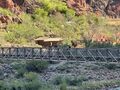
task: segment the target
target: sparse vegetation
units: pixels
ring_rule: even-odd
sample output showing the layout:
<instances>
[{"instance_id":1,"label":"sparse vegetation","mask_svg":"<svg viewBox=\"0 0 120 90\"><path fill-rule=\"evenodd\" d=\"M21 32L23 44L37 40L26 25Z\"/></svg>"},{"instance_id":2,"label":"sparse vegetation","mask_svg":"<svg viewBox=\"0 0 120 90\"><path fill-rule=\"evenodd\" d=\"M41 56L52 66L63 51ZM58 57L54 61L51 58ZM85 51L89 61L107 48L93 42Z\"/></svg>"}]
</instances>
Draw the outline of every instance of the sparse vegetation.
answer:
<instances>
[{"instance_id":1,"label":"sparse vegetation","mask_svg":"<svg viewBox=\"0 0 120 90\"><path fill-rule=\"evenodd\" d=\"M117 76L113 74L117 72L119 73L119 64L109 63L93 63L89 64L81 63L83 64L77 63L78 64L73 63L69 63L65 64L65 66L69 66L69 68L65 68L65 70L67 70L71 69L71 71L68 73L71 73L71 75L67 75L65 72L62 76L62 71L59 70L61 69L51 70L50 69L50 73L53 73L53 74L48 74L48 77L46 74L47 68L49 63L48 62L38 61L27 61L29 62L23 61L19 62L15 61L16 62L9 62L8 65L10 65L14 71L16 71L15 77L13 74L12 79L8 77L4 78L6 79L1 79L0 82L0 88L3 90L24 90L62 90L99 90L103 89L112 88L115 86L120 86L120 80L117 78L114 77ZM72 70L83 70L81 74L75 76L73 75L72 77L72 73L75 73L75 71L73 72ZM49 80L47 79L49 81L45 81L46 79L44 78L49 78ZM101 78L109 78L109 80L105 79L105 80ZM57 75L52 76L54 73L56 72L58 72L55 74ZM76 66L80 67L80 69L78 68L75 69ZM4 62L0 63L2 64L6 63ZM4 72L0 73L0 74L4 74ZM10 66L9 68L6 68L9 70ZM53 65L55 64L50 64ZM104 70L106 71L101 71ZM54 76L56 77L55 79ZM110 78L113 77L115 78ZM78 72L80 71L76 71Z\"/></svg>"},{"instance_id":2,"label":"sparse vegetation","mask_svg":"<svg viewBox=\"0 0 120 90\"><path fill-rule=\"evenodd\" d=\"M10 10L4 9L0 7L0 13L5 15L8 16L12 16L13 14Z\"/></svg>"},{"instance_id":3,"label":"sparse vegetation","mask_svg":"<svg viewBox=\"0 0 120 90\"><path fill-rule=\"evenodd\" d=\"M23 62L19 63L21 62L17 63L17 62L12 64L12 67L16 70L17 70L18 73L17 73L16 77L19 78L23 77L25 73L30 72L42 73L44 70L48 68L49 63L45 61L31 61L27 62Z\"/></svg>"},{"instance_id":4,"label":"sparse vegetation","mask_svg":"<svg viewBox=\"0 0 120 90\"><path fill-rule=\"evenodd\" d=\"M113 47L120 47L120 20L110 19L106 19L108 18L102 16L98 16L94 13L90 11L87 13L83 13L79 16L74 9L70 8L66 5L66 0L28 0L28 3L24 3L27 4L22 6L14 5L20 10L20 14L17 14L12 10L0 8L0 47L5 46L20 45L22 46L30 44L30 45L34 45L34 39L41 37L59 37L63 38L63 45L60 46L63 47L63 53L70 54L70 55L75 53L66 52L64 47L69 47L73 44L72 41L75 42L76 46L91 48L94 47L100 48ZM112 63L75 63L76 64L67 62L63 65L57 66L55 62L50 63L46 61L31 61L25 60L27 61L22 61L18 62L18 61L13 62L7 61L8 62L0 61L0 90L97 90L110 88L116 86L120 87L120 65ZM5 50L2 55L7 55L4 53L10 52L10 51ZM91 8L94 7L92 0L91 1ZM52 49L53 53L57 53L56 50ZM28 13L27 10L30 10L31 13ZM10 20L7 21L5 17ZM4 24L5 27L1 28ZM96 0L97 4L99 0ZM33 3L30 6L29 3ZM103 4L102 8L105 6ZM75 87L75 89L71 88ZM55 64L56 66L52 65Z\"/></svg>"},{"instance_id":5,"label":"sparse vegetation","mask_svg":"<svg viewBox=\"0 0 120 90\"><path fill-rule=\"evenodd\" d=\"M120 84L120 80L110 80L106 81L102 81L96 82L98 81L90 82L86 82L82 83L82 85L80 87L81 90L98 90L102 88L100 87L106 88L107 87L111 87L117 84L118 86Z\"/></svg>"},{"instance_id":6,"label":"sparse vegetation","mask_svg":"<svg viewBox=\"0 0 120 90\"><path fill-rule=\"evenodd\" d=\"M29 73L25 73L23 79L14 79L10 80L12 79L0 81L0 89L3 90L42 90L40 89L44 90L50 90L50 88L48 89L46 87L48 87L48 86L44 84L44 85L42 85L43 83L38 79L38 75L36 73L30 72ZM47 89L43 89L45 88L46 88Z\"/></svg>"},{"instance_id":7,"label":"sparse vegetation","mask_svg":"<svg viewBox=\"0 0 120 90\"><path fill-rule=\"evenodd\" d=\"M67 7L66 3L58 0L36 0L38 3L42 4L42 5L36 8L34 8L34 12L32 14L28 14L24 13L18 16L22 19L22 24L12 23L7 25L7 34L4 35L6 36L3 36L6 41L11 43L14 44L22 44L24 45L29 43L33 43L32 41L36 38L42 36L46 36L50 37L50 34L48 33L53 33L54 35L54 37L61 37L64 39L63 44L66 44L71 45L71 40L78 41L76 40L81 41L81 40L83 41L79 43L83 45L83 46L90 47L95 47L93 46L100 47L111 46L112 43L97 45L101 43L90 42L92 38L91 36L97 32L104 33L106 34L106 30L107 32L109 28L110 29L109 32L112 33L116 33L116 28L113 29L115 30L111 30L111 29L108 24L108 28L107 26L107 19L106 19L102 17L97 17L95 14L91 13L90 13L87 15L76 16L74 10ZM1 9L2 14L11 16L13 14L9 11L1 8L0 11ZM112 37L110 34L108 35L111 37ZM115 25L114 27L116 27ZM108 45L109 44L111 45Z\"/></svg>"},{"instance_id":8,"label":"sparse vegetation","mask_svg":"<svg viewBox=\"0 0 120 90\"><path fill-rule=\"evenodd\" d=\"M26 65L26 69L29 71L42 73L44 70L48 68L49 63L45 61L29 61L31 62L27 62Z\"/></svg>"},{"instance_id":9,"label":"sparse vegetation","mask_svg":"<svg viewBox=\"0 0 120 90\"><path fill-rule=\"evenodd\" d=\"M80 77L68 77L70 76L66 77L61 77L60 76L56 77L53 81L53 84L58 85L60 85L64 83L69 86L78 86L82 84L82 82L87 81L88 81L88 79L82 76Z\"/></svg>"}]
</instances>

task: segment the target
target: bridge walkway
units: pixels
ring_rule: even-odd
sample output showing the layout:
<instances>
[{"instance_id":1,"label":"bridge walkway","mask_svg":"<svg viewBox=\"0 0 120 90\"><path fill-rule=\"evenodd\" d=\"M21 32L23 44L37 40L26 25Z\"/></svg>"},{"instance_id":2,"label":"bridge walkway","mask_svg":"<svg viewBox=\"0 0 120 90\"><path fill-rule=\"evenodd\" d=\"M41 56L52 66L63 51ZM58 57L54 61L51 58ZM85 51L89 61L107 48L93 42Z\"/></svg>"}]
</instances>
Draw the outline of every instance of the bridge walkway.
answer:
<instances>
[{"instance_id":1,"label":"bridge walkway","mask_svg":"<svg viewBox=\"0 0 120 90\"><path fill-rule=\"evenodd\" d=\"M0 50L0 59L3 60L42 60L53 61L51 60L57 61L66 60L71 61L69 60L74 61L72 60L77 61L83 61L87 62L87 61L108 62L119 62L120 60L120 48L53 48L55 47L47 48L48 49L33 47L35 48L27 47L1 47Z\"/></svg>"}]
</instances>

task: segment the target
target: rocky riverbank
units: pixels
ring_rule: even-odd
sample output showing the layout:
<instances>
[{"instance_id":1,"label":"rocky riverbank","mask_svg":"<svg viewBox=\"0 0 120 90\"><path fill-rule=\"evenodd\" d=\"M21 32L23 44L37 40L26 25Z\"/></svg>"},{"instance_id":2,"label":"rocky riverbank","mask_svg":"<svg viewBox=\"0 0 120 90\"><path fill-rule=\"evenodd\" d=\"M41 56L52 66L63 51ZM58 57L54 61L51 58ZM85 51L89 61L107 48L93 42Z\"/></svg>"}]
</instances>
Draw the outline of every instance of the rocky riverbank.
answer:
<instances>
[{"instance_id":1,"label":"rocky riverbank","mask_svg":"<svg viewBox=\"0 0 120 90\"><path fill-rule=\"evenodd\" d=\"M15 76L17 73L17 71L13 69L13 67L11 65L3 63L4 64L0 64L0 80L2 80L8 78L15 78Z\"/></svg>"},{"instance_id":2,"label":"rocky riverbank","mask_svg":"<svg viewBox=\"0 0 120 90\"><path fill-rule=\"evenodd\" d=\"M6 62L0 64L0 80L13 79L18 79L23 77L22 73L23 74L29 72L29 70L32 70L32 72L36 72L36 70L38 75L39 74L39 80L43 82L52 84L56 86L57 84L57 86L61 83L62 83L63 78L65 80L69 87L68 88L86 88L81 90L108 90L115 87L119 87L120 79L120 64L118 63L102 63L84 62L66 62L66 61L54 63L49 63L48 68L44 69L45 70L39 73L38 70L39 72L37 63L35 63L35 61L31 63L30 62L28 66L27 64L31 61L26 62L24 61L19 62L15 61L15 62L6 63ZM39 63L39 68L42 68L44 66L40 66L41 64L40 65ZM93 88L91 89L86 89L88 88ZM24 69L28 68L27 69L27 70ZM44 64L46 63L42 63ZM37 66L35 66L36 64ZM74 89L76 90L78 89ZM28 67L29 66L31 67Z\"/></svg>"},{"instance_id":3,"label":"rocky riverbank","mask_svg":"<svg viewBox=\"0 0 120 90\"><path fill-rule=\"evenodd\" d=\"M63 63L62 65L60 64L59 66L55 67L53 66L55 65L52 66L47 70L45 74L48 76L50 77L48 78L50 78L60 75L65 76L69 76L67 75L75 77L83 76L90 81L92 80L93 81L107 80L116 79L120 79L120 69L119 64L113 64L97 63L88 63L90 62L86 63L73 63L65 62L67 63ZM49 75L46 74L51 74Z\"/></svg>"},{"instance_id":4,"label":"rocky riverbank","mask_svg":"<svg viewBox=\"0 0 120 90\"><path fill-rule=\"evenodd\" d=\"M64 61L59 63L53 64L51 64L42 74L41 72L41 77L43 74L43 78L45 78L47 82L47 80L52 80L53 77L58 76L71 76L76 77L83 76L90 81L92 80L95 81L106 80L119 79L120 77L120 64L118 63L93 63L89 62L84 63L68 62ZM4 79L6 77L11 77L9 76L13 77L16 73L17 75L17 71L11 66L16 63L12 62L14 63L8 64L4 63L0 64L0 79Z\"/></svg>"}]
</instances>

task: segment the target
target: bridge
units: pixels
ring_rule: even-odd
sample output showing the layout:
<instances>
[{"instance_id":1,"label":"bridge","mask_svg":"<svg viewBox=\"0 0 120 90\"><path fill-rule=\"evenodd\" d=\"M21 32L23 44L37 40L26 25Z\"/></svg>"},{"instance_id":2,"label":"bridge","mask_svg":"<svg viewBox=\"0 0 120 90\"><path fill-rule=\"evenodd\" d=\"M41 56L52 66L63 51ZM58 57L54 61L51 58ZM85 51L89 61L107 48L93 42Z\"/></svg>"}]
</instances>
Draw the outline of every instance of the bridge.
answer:
<instances>
[{"instance_id":1,"label":"bridge","mask_svg":"<svg viewBox=\"0 0 120 90\"><path fill-rule=\"evenodd\" d=\"M55 47L57 48L53 47L44 49L45 48L29 47L0 47L0 60L39 60L56 61L66 60L69 61L87 61L85 62L89 61L104 62L119 62L120 60L120 48L61 48Z\"/></svg>"}]
</instances>

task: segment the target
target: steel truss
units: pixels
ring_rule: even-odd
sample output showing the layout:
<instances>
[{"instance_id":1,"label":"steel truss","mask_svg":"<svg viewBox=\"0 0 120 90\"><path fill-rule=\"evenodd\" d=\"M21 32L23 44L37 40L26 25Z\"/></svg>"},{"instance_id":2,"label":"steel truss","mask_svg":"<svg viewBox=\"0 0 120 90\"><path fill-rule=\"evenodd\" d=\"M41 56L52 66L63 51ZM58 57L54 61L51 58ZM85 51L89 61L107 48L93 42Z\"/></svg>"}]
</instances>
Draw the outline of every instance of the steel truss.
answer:
<instances>
[{"instance_id":1,"label":"steel truss","mask_svg":"<svg viewBox=\"0 0 120 90\"><path fill-rule=\"evenodd\" d=\"M12 59L17 60L51 60L49 61L56 60L66 60L71 61L69 60L79 61L83 61L87 62L87 61L104 62L119 62L120 60L120 48L60 48L56 47L58 48L53 47L44 49L45 48L37 48L25 47L21 48L17 47L1 47L0 50L0 59L3 60L14 60Z\"/></svg>"}]
</instances>

